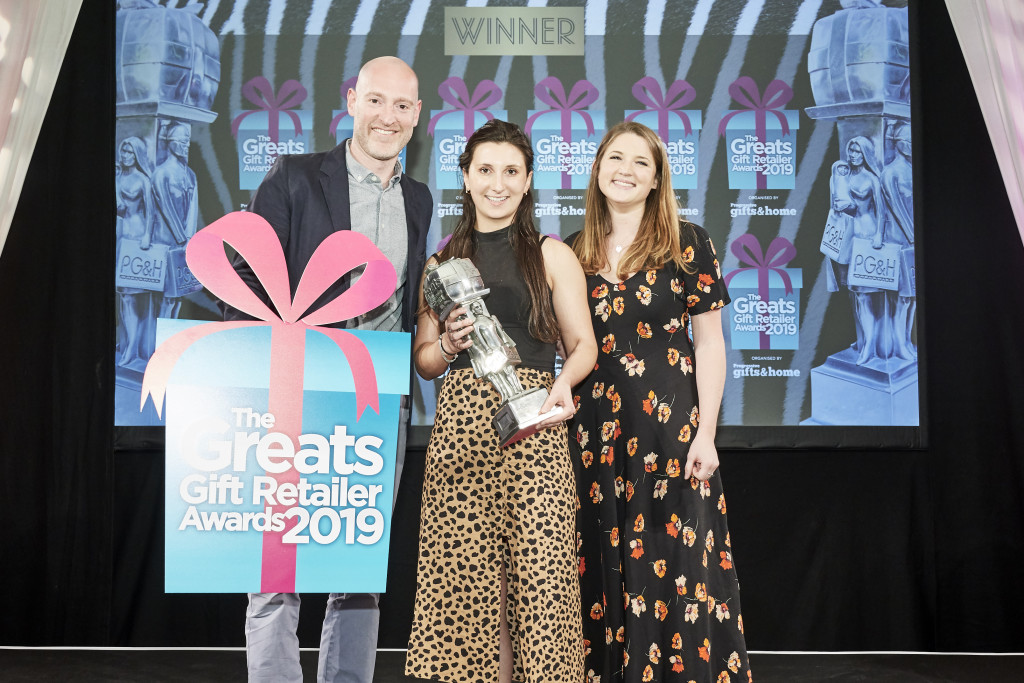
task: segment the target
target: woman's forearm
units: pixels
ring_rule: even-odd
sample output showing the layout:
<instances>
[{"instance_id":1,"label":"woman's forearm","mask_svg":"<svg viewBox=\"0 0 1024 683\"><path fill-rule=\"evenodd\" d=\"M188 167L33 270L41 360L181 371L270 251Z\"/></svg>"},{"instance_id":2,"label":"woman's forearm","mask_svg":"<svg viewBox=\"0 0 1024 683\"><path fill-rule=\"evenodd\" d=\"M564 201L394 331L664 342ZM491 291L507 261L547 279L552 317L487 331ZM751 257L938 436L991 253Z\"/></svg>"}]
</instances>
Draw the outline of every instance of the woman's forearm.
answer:
<instances>
[{"instance_id":1,"label":"woman's forearm","mask_svg":"<svg viewBox=\"0 0 1024 683\"><path fill-rule=\"evenodd\" d=\"M558 378L568 383L569 388L575 387L587 377L593 369L596 358L596 340L589 345L585 343L578 343L571 351L567 351L567 357L564 362Z\"/></svg>"},{"instance_id":2,"label":"woman's forearm","mask_svg":"<svg viewBox=\"0 0 1024 683\"><path fill-rule=\"evenodd\" d=\"M442 357L440 348L437 339L432 342L428 341L424 341L418 344L414 350L413 355L417 372L424 380L431 380L444 374L448 368L448 362Z\"/></svg>"},{"instance_id":3,"label":"woman's forearm","mask_svg":"<svg viewBox=\"0 0 1024 683\"><path fill-rule=\"evenodd\" d=\"M697 433L713 439L716 433L718 417L725 384L726 361L724 337L721 328L721 312L719 310L698 315L692 318L694 334L695 370L699 405L700 427Z\"/></svg>"}]
</instances>

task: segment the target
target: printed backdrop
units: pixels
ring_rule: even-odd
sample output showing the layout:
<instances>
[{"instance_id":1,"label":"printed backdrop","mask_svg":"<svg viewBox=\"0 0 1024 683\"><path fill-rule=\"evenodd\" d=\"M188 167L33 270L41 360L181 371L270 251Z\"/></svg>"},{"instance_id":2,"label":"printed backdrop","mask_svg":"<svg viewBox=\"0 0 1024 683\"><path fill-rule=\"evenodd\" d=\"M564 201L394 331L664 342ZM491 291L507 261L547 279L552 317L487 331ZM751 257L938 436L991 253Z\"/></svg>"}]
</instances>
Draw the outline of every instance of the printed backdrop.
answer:
<instances>
[{"instance_id":1,"label":"printed backdrop","mask_svg":"<svg viewBox=\"0 0 1024 683\"><path fill-rule=\"evenodd\" d=\"M151 406L139 413L139 385L155 341L155 318L220 319L215 299L190 275L183 250L194 231L245 204L276 155L329 149L352 130L344 99L364 60L391 53L410 63L419 75L424 112L403 158L408 173L431 186L436 206L427 245L431 251L453 228L460 212L457 156L471 131L493 116L525 125L535 146L536 223L541 232L563 237L582 227L585 185L597 145L606 128L627 117L655 128L666 143L683 216L709 229L734 301L723 313L728 375L720 421L728 427L757 427L758 444L796 445L836 441L819 426L858 427L897 446L919 444L917 329L906 0L810 0L521 2L246 0L120 0L117 21L117 254L115 288L118 301L117 424L161 424ZM414 424L427 428L433 421L435 382L420 382L414 392Z\"/></svg>"}]
</instances>

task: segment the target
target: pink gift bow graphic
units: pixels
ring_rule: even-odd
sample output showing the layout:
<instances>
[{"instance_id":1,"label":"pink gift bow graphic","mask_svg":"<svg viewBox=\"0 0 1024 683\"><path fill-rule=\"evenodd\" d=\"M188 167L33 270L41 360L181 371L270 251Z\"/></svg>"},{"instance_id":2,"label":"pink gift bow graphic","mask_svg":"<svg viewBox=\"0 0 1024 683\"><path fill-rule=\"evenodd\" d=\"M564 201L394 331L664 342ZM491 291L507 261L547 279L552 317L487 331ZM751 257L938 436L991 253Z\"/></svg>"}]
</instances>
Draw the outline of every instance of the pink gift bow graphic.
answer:
<instances>
[{"instance_id":1,"label":"pink gift bow graphic","mask_svg":"<svg viewBox=\"0 0 1024 683\"><path fill-rule=\"evenodd\" d=\"M579 114L585 123L588 137L594 134L593 120L584 108L598 99L600 93L595 86L587 80L576 81L567 97L563 84L557 77L550 76L541 80L535 87L535 97L552 106L552 109L538 112L528 118L525 125L525 132L529 135L537 118L548 113L557 112L561 113L560 132L564 141L572 142L572 113ZM562 189L569 189L571 185L571 175L562 171Z\"/></svg>"},{"instance_id":2,"label":"pink gift bow graphic","mask_svg":"<svg viewBox=\"0 0 1024 683\"><path fill-rule=\"evenodd\" d=\"M192 236L186 251L186 260L194 275L215 295L237 309L255 317L256 321L210 322L178 332L158 347L150 360L143 378L140 409L150 394L160 415L168 380L178 359L193 342L220 331L250 327L271 327L271 349L268 409L276 418L274 430L291 438L296 451L302 428L303 381L306 331L315 330L332 339L348 360L355 388L357 421L367 406L380 414L376 375L369 352L359 338L344 330L320 326L360 316L385 302L395 289L398 279L390 262L368 238L351 230L332 233L317 247L301 277L294 298L290 294L286 262L279 239L265 219L253 213L233 211ZM285 531L263 533L261 584L262 592L294 592L296 573L296 545L282 543ZM223 245L231 245L253 269L280 315L276 314L245 283L230 264ZM305 312L340 276L365 263L363 275L344 292L315 311ZM298 483L298 472L291 468L280 474L272 474L279 484Z\"/></svg>"},{"instance_id":3,"label":"pink gift bow graphic","mask_svg":"<svg viewBox=\"0 0 1024 683\"><path fill-rule=\"evenodd\" d=\"M438 95L446 102L453 105L455 109L442 111L434 115L431 119L428 126L428 134L433 135L435 127L442 117L462 111L464 118L464 133L467 138L475 131L474 121L476 113L481 113L489 120L496 117L485 108L499 102L503 92L497 84L489 79L485 79L479 82L470 97L467 86L462 78L454 76L443 81L438 88Z\"/></svg>"},{"instance_id":4,"label":"pink gift bow graphic","mask_svg":"<svg viewBox=\"0 0 1024 683\"><path fill-rule=\"evenodd\" d=\"M767 126L767 113L773 113L780 123L782 135L788 135L790 131L785 113L778 110L791 100L793 96L792 88L784 82L777 79L770 82L766 88L762 97L754 80L747 76L741 76L728 87L729 93L735 101L747 109L733 110L725 115L720 122L718 131L719 135L724 135L729 121L738 114L745 111L753 111L755 115L755 135L759 141L766 142ZM767 178L763 172L757 172L757 189L767 189Z\"/></svg>"},{"instance_id":5,"label":"pink gift bow graphic","mask_svg":"<svg viewBox=\"0 0 1024 683\"><path fill-rule=\"evenodd\" d=\"M625 118L631 120L644 113L655 111L658 115L658 136L667 143L669 132L669 112L677 115L684 125L684 133L688 136L692 134L692 127L688 115L680 109L696 99L696 91L686 80L676 80L669 87L667 93L663 93L660 84L654 78L647 76L637 81L632 88L632 95L641 103L649 107L646 111L636 111Z\"/></svg>"},{"instance_id":6,"label":"pink gift bow graphic","mask_svg":"<svg viewBox=\"0 0 1024 683\"><path fill-rule=\"evenodd\" d=\"M763 253L759 241L750 232L735 238L729 250L747 267L736 268L724 276L724 283L728 286L730 280L738 273L754 269L758 276L758 293L762 301L767 301L770 296L769 278L772 271L780 275L787 295L794 292L791 279L784 268L796 255L796 247L787 239L780 236L773 239L768 248L767 254ZM760 331L760 349L770 349L769 335L764 331Z\"/></svg>"},{"instance_id":7,"label":"pink gift bow graphic","mask_svg":"<svg viewBox=\"0 0 1024 683\"><path fill-rule=\"evenodd\" d=\"M243 112L232 120L232 135L237 138L239 126L246 117L259 111L266 111L268 115L268 134L272 142L279 142L279 113L287 114L291 119L297 136L302 134L301 122L296 112L288 110L298 107L307 97L307 91L303 85L295 80L286 80L276 94L268 78L257 76L242 85L242 93L248 101L261 109Z\"/></svg>"},{"instance_id":8,"label":"pink gift bow graphic","mask_svg":"<svg viewBox=\"0 0 1024 683\"><path fill-rule=\"evenodd\" d=\"M347 105L347 94L349 90L355 88L358 76L354 76L344 81L340 87L342 100ZM347 109L340 112L332 119L329 130L330 136L336 136L337 128L343 118L350 115Z\"/></svg>"}]
</instances>

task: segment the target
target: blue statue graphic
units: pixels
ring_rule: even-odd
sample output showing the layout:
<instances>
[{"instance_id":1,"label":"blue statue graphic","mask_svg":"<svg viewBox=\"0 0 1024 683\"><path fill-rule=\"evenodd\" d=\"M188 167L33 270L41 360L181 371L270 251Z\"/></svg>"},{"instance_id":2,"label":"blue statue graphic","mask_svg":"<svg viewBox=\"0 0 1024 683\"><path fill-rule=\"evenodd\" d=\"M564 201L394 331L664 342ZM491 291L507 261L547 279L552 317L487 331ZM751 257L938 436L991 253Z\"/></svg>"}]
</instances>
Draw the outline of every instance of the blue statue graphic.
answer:
<instances>
[{"instance_id":1,"label":"blue statue graphic","mask_svg":"<svg viewBox=\"0 0 1024 683\"><path fill-rule=\"evenodd\" d=\"M887 218L885 234L885 241L901 245L903 254L910 256L902 259L899 290L889 293L894 352L897 357L910 360L916 359L917 353L911 337L916 311L916 286L913 269L914 221L912 163L912 148L909 124L899 123L893 126L890 139L895 153L892 160L884 169L881 178L881 185Z\"/></svg>"},{"instance_id":2,"label":"blue statue graphic","mask_svg":"<svg viewBox=\"0 0 1024 683\"><path fill-rule=\"evenodd\" d=\"M155 240L172 248L184 247L197 228L198 212L196 197L196 175L187 164L191 133L187 125L172 122L166 127L163 137L167 145L168 156L156 169L153 176L154 191L160 218L160 228L156 233ZM161 298L158 317L175 318L180 310L181 300L180 296L166 295ZM172 281L168 280L166 292Z\"/></svg>"},{"instance_id":3,"label":"blue statue graphic","mask_svg":"<svg viewBox=\"0 0 1024 683\"><path fill-rule=\"evenodd\" d=\"M828 291L849 291L856 339L848 346L840 344L822 364L811 369L811 416L805 424L918 425L919 417L917 353L913 341L916 307L912 174L909 93L909 41L906 0L841 0L842 9L815 22L807 63L815 105L805 110L812 119L835 122L841 152L832 167L830 205L822 241Z\"/></svg>"},{"instance_id":4,"label":"blue statue graphic","mask_svg":"<svg viewBox=\"0 0 1024 683\"><path fill-rule=\"evenodd\" d=\"M121 425L160 424L154 411L139 413L139 389L144 370L154 349L157 317L174 318L179 316L185 297L202 289L188 269L183 255L188 241L200 226L196 176L188 164L192 126L214 122L217 115L211 108L220 83L220 42L199 16L205 5L198 2L160 4L152 0L118 0L115 31L116 59L116 150L118 263L116 269L118 308L115 401L115 423Z\"/></svg>"},{"instance_id":5,"label":"blue statue graphic","mask_svg":"<svg viewBox=\"0 0 1024 683\"><path fill-rule=\"evenodd\" d=\"M156 214L156 209L151 179L152 171L144 141L134 136L125 139L119 146L116 169L116 204L118 240L137 240L142 250L148 250L152 244ZM123 286L118 288L120 317L118 364L125 367L129 366L142 355L141 347L151 304L151 293L145 289Z\"/></svg>"},{"instance_id":6,"label":"blue statue graphic","mask_svg":"<svg viewBox=\"0 0 1024 683\"><path fill-rule=\"evenodd\" d=\"M878 163L870 140L862 136L857 136L848 141L846 148L846 163L834 166L832 185L832 210L849 216L851 236L870 240L874 249L883 245L883 205ZM861 365L880 354L879 324L881 289L848 283L849 260L848 256L832 263L835 275L835 285L829 289L836 292L839 286L849 288L853 305L857 337L857 364ZM836 170L843 174L836 179Z\"/></svg>"}]
</instances>

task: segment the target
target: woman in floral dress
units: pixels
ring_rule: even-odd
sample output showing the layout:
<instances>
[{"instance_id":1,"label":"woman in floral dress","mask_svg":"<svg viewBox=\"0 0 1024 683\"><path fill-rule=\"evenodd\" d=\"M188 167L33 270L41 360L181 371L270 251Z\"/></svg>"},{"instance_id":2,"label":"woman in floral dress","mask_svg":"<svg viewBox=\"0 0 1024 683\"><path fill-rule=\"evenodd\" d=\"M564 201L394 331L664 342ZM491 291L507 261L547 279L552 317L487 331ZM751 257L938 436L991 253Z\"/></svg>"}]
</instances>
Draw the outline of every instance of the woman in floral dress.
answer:
<instances>
[{"instance_id":1,"label":"woman in floral dress","mask_svg":"<svg viewBox=\"0 0 1024 683\"><path fill-rule=\"evenodd\" d=\"M570 240L587 276L588 299L599 349L597 363L589 378L577 388L573 443L579 494L580 565L587 680L601 682L693 681L721 683L752 680L745 646L738 585L732 555L714 437L725 376L725 354L720 309L730 301L708 232L687 222L680 225L665 148L653 130L631 121L613 126L600 145L587 193L585 228Z\"/></svg>"}]
</instances>

